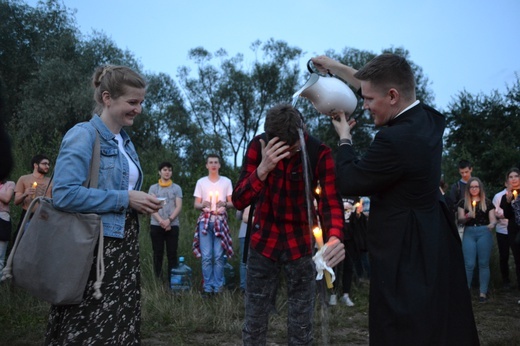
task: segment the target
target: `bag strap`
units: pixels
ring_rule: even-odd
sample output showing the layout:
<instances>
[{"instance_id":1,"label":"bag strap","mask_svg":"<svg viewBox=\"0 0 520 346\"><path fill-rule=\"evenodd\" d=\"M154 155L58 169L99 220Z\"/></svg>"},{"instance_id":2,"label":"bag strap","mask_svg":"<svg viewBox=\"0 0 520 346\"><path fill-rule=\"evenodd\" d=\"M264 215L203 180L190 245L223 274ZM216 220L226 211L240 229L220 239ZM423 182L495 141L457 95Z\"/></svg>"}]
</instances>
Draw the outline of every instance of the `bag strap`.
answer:
<instances>
[{"instance_id":1,"label":"bag strap","mask_svg":"<svg viewBox=\"0 0 520 346\"><path fill-rule=\"evenodd\" d=\"M96 267L96 280L93 285L94 291L93 296L98 300L103 296L100 290L105 273L104 260L104 239L103 224L104 223L100 222L100 231L98 243L98 249Z\"/></svg>"},{"instance_id":2,"label":"bag strap","mask_svg":"<svg viewBox=\"0 0 520 346\"><path fill-rule=\"evenodd\" d=\"M89 176L83 185L85 187L97 188L98 184L99 171L100 163L100 142L98 130L94 128L96 136L93 148L93 154L90 161L89 170ZM53 180L55 171L53 170L48 184L44 193L45 197L49 188Z\"/></svg>"},{"instance_id":3,"label":"bag strap","mask_svg":"<svg viewBox=\"0 0 520 346\"><path fill-rule=\"evenodd\" d=\"M104 235L103 224L104 223L100 222L100 232L98 240L98 249L96 265L96 280L93 285L94 291L93 296L98 300L103 296L100 290L104 276L105 272L104 261ZM85 182L84 186L91 188L97 188L98 184L99 171L100 163L100 143L99 134L96 128L95 130L96 136L93 149L93 154L91 159L90 168L89 179Z\"/></svg>"},{"instance_id":4,"label":"bag strap","mask_svg":"<svg viewBox=\"0 0 520 346\"><path fill-rule=\"evenodd\" d=\"M100 143L99 134L96 128L96 138L94 144L93 150L93 154L91 159L90 166L89 179L85 182L84 186L92 188L98 188L98 182L100 163Z\"/></svg>"}]
</instances>

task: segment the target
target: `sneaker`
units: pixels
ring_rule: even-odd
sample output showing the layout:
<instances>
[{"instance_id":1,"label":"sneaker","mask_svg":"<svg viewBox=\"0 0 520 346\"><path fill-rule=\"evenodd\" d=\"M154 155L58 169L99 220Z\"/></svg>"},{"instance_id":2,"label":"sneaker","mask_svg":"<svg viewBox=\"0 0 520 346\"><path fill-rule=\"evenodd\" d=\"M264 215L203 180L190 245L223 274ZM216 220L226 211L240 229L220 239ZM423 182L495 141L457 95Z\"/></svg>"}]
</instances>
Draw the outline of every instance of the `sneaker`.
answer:
<instances>
[{"instance_id":1,"label":"sneaker","mask_svg":"<svg viewBox=\"0 0 520 346\"><path fill-rule=\"evenodd\" d=\"M329 300L329 305L331 306L335 306L337 303L337 298L336 294L331 294Z\"/></svg>"},{"instance_id":2,"label":"sneaker","mask_svg":"<svg viewBox=\"0 0 520 346\"><path fill-rule=\"evenodd\" d=\"M349 297L348 293L347 295L344 295L341 299L342 302L348 306L351 307L355 305L351 300Z\"/></svg>"},{"instance_id":3,"label":"sneaker","mask_svg":"<svg viewBox=\"0 0 520 346\"><path fill-rule=\"evenodd\" d=\"M486 303L488 299L487 296L483 295L480 295L479 298L479 302L484 303L485 301Z\"/></svg>"}]
</instances>

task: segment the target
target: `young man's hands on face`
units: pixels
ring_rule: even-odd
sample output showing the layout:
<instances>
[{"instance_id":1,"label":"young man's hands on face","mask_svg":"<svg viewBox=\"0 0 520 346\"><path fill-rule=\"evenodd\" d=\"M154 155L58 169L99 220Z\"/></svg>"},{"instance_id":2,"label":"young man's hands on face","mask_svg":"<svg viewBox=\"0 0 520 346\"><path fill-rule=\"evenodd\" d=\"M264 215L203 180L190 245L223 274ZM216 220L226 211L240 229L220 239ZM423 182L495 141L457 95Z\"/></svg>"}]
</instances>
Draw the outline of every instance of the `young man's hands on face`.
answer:
<instances>
[{"instance_id":1,"label":"young man's hands on face","mask_svg":"<svg viewBox=\"0 0 520 346\"><path fill-rule=\"evenodd\" d=\"M278 137L274 137L266 144L264 140L260 138L260 142L262 147L262 160L260 164L257 169L257 174L260 180L264 181L269 173L271 171L275 168L279 161L282 160L290 155L289 147L284 141L280 141Z\"/></svg>"}]
</instances>

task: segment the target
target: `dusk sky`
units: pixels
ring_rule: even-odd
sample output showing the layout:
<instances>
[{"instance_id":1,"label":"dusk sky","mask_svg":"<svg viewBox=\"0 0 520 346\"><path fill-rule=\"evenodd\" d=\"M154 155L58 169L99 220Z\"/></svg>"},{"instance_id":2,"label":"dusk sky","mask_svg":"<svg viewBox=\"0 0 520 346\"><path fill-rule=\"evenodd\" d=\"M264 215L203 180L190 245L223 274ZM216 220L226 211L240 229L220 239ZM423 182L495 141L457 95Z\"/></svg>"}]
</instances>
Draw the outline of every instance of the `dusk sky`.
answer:
<instances>
[{"instance_id":1,"label":"dusk sky","mask_svg":"<svg viewBox=\"0 0 520 346\"><path fill-rule=\"evenodd\" d=\"M142 65L145 72L165 72L176 80L177 69L181 66L192 66L187 56L190 49L200 46L213 53L223 47L231 57L239 53L244 54L246 63L255 60L249 45L256 40L264 42L271 38L284 41L289 45L301 48L306 54L300 61L303 70L309 58L331 49L339 53L346 47L380 53L383 48L402 47L410 52L410 59L422 68L435 95L435 102L439 109L444 109L460 91L465 90L473 94L490 94L492 90L506 91L506 86L512 86L520 72L520 0L483 1L479 0L373 1L325 0L316 1L300 0L296 1L276 0L249 1L229 0L191 0L187 1L171 0L63 0L66 7L77 10L75 15L82 34L89 35L96 31L103 32L121 48L130 50ZM32 0L26 2L33 7L38 1Z\"/></svg>"}]
</instances>

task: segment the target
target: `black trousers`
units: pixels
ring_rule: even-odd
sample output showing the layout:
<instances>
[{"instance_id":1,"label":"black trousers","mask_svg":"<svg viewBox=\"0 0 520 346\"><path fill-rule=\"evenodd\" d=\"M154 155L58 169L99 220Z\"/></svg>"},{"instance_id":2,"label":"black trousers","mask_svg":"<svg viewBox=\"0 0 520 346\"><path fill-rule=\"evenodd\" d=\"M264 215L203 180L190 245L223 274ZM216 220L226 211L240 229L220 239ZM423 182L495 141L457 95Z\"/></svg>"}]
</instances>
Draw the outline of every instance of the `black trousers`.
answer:
<instances>
[{"instance_id":1,"label":"black trousers","mask_svg":"<svg viewBox=\"0 0 520 346\"><path fill-rule=\"evenodd\" d=\"M510 247L510 242L509 238L507 234L496 233L496 237L499 254L499 265L503 284L510 283L509 274L509 266L508 261L509 263Z\"/></svg>"},{"instance_id":2,"label":"black trousers","mask_svg":"<svg viewBox=\"0 0 520 346\"><path fill-rule=\"evenodd\" d=\"M152 243L154 272L157 278L161 278L163 273L162 269L165 246L166 248L166 254L168 266L167 277L169 277L172 268L177 267L178 263L177 254L179 231L179 226L171 226L171 230L169 231L164 230L161 226L151 225L150 228L150 234Z\"/></svg>"}]
</instances>

